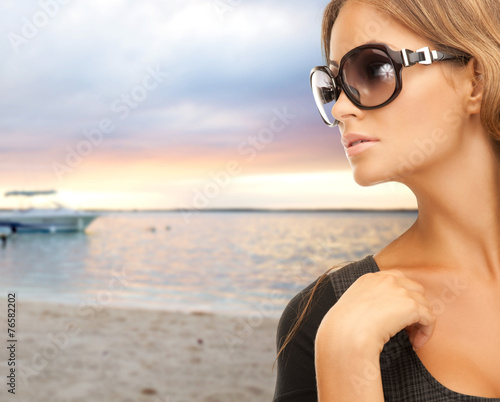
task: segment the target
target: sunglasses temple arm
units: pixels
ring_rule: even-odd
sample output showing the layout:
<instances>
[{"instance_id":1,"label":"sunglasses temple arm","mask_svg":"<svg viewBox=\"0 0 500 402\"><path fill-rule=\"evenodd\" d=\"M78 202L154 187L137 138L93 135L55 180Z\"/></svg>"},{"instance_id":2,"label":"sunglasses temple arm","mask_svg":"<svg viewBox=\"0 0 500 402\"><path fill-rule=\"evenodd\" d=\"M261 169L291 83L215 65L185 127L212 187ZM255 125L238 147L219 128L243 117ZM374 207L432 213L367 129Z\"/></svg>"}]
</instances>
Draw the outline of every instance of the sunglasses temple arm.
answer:
<instances>
[{"instance_id":1,"label":"sunglasses temple arm","mask_svg":"<svg viewBox=\"0 0 500 402\"><path fill-rule=\"evenodd\" d=\"M416 51L412 51L407 49L401 49L401 56L403 60L403 66L408 67L418 63L426 65L432 64L433 62L445 60L457 59L457 56L447 54L443 52L434 50L430 50L429 47L425 47Z\"/></svg>"}]
</instances>

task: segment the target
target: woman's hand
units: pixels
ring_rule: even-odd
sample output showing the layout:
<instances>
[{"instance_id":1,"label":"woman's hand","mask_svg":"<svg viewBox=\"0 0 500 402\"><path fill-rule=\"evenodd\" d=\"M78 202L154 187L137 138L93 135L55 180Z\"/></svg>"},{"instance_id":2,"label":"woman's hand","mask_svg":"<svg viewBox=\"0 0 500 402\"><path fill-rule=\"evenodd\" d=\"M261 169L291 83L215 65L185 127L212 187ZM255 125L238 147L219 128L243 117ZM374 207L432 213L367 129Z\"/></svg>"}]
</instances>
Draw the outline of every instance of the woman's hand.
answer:
<instances>
[{"instance_id":1,"label":"woman's hand","mask_svg":"<svg viewBox=\"0 0 500 402\"><path fill-rule=\"evenodd\" d=\"M414 348L418 349L424 345L432 335L435 323L435 318L429 301L424 297L424 289L422 285L405 277L400 271L394 270L362 275L343 295L325 317L323 321L326 327L330 323L335 326L335 331L345 331L350 338L354 336L369 337L373 343L377 345L380 352L387 341L399 331L406 328Z\"/></svg>"},{"instance_id":2,"label":"woman's hand","mask_svg":"<svg viewBox=\"0 0 500 402\"><path fill-rule=\"evenodd\" d=\"M405 277L399 270L388 270L362 276L348 289L324 317L317 333L315 348L318 385L320 400L337 401L357 400L384 401L380 374L379 357L385 343L400 330L406 329L415 350L421 347L432 337L436 319L429 302L424 295L424 289L420 284ZM364 388L358 385L365 383Z\"/></svg>"}]
</instances>

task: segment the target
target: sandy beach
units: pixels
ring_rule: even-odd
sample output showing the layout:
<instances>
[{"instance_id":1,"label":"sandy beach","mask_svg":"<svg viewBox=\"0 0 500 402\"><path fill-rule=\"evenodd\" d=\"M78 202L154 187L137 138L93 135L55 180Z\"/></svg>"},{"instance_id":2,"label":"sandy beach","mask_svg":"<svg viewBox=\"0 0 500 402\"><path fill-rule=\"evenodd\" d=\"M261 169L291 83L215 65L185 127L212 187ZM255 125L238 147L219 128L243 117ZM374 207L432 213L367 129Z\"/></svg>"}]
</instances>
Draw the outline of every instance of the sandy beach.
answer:
<instances>
[{"instance_id":1,"label":"sandy beach","mask_svg":"<svg viewBox=\"0 0 500 402\"><path fill-rule=\"evenodd\" d=\"M32 402L85 401L132 401L174 402L195 401L213 402L222 401L271 401L277 371L272 369L275 356L275 333L278 319L269 317L263 311L239 317L200 312L187 313L156 310L93 306L77 306L27 302L18 302L16 308L16 396L9 394L7 384L3 381L0 399ZM3 349L5 354L1 366L3 379L8 373L7 361L9 350ZM2 320L2 333L6 334L6 320ZM6 317L6 304L0 313Z\"/></svg>"}]
</instances>

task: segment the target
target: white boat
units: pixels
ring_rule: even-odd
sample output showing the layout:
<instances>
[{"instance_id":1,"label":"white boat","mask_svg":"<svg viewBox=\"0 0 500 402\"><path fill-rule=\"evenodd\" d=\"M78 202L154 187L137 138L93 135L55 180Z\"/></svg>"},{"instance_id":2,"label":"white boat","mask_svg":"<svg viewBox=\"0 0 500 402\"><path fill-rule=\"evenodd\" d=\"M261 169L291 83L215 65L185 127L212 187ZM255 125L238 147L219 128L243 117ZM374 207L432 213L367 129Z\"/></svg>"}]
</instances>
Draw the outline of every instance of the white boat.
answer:
<instances>
[{"instance_id":1,"label":"white boat","mask_svg":"<svg viewBox=\"0 0 500 402\"><path fill-rule=\"evenodd\" d=\"M90 223L100 215L96 213L85 212L69 208L54 200L47 198L46 201L50 205L46 207L30 206L20 209L0 212L0 228L4 231L10 231L10 233L43 232L49 233L70 232L83 232ZM54 190L49 190L45 191L10 191L5 193L4 196L9 197L13 196L30 198L43 196L44 197L51 196L58 193Z\"/></svg>"}]
</instances>

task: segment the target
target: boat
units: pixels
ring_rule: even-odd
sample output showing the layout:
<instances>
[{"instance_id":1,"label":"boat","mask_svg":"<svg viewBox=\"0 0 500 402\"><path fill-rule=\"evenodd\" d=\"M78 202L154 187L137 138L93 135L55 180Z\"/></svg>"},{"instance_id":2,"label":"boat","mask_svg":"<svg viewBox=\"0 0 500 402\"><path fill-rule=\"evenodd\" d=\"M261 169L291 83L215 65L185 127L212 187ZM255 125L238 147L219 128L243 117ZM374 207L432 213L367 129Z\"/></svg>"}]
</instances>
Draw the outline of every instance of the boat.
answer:
<instances>
[{"instance_id":1,"label":"boat","mask_svg":"<svg viewBox=\"0 0 500 402\"><path fill-rule=\"evenodd\" d=\"M4 194L5 197L11 197L15 196L30 200L36 197L45 199L45 205L41 206L33 206L31 202L27 207L14 210L4 211L0 212L0 227L2 232L19 233L26 233L41 232L45 233L78 232L82 232L100 215L96 213L81 211L67 207L54 199L49 197L57 194L56 190L47 190L45 191L9 191Z\"/></svg>"}]
</instances>

